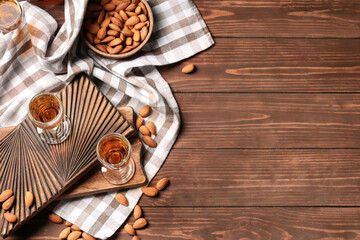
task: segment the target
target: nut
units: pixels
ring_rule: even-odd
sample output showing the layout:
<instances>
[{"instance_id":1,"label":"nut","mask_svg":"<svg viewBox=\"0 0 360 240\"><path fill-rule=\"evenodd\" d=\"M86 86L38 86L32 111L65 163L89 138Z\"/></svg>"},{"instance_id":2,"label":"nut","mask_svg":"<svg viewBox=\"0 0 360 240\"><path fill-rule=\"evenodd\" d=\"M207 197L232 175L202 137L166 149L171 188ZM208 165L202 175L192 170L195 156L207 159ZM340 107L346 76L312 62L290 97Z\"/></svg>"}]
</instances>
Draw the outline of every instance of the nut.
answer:
<instances>
[{"instance_id":1,"label":"nut","mask_svg":"<svg viewBox=\"0 0 360 240\"><path fill-rule=\"evenodd\" d=\"M144 26L140 31L140 33L141 41L144 41L148 33L148 28Z\"/></svg>"},{"instance_id":2,"label":"nut","mask_svg":"<svg viewBox=\"0 0 360 240\"><path fill-rule=\"evenodd\" d=\"M187 74L192 73L195 69L195 68L194 64L189 64L185 66L182 70L182 72Z\"/></svg>"},{"instance_id":3,"label":"nut","mask_svg":"<svg viewBox=\"0 0 360 240\"><path fill-rule=\"evenodd\" d=\"M135 233L135 230L131 224L126 224L124 227L125 231L129 234L131 235L135 235L136 231Z\"/></svg>"},{"instance_id":4,"label":"nut","mask_svg":"<svg viewBox=\"0 0 360 240\"><path fill-rule=\"evenodd\" d=\"M71 222L67 221L65 221L65 225L69 227L71 227L73 224Z\"/></svg>"},{"instance_id":5,"label":"nut","mask_svg":"<svg viewBox=\"0 0 360 240\"><path fill-rule=\"evenodd\" d=\"M72 232L68 235L67 240L76 240L81 236L82 232L80 231L74 231Z\"/></svg>"},{"instance_id":6,"label":"nut","mask_svg":"<svg viewBox=\"0 0 360 240\"><path fill-rule=\"evenodd\" d=\"M84 233L83 231L82 236L85 240L96 240L94 237L89 234L85 232Z\"/></svg>"},{"instance_id":7,"label":"nut","mask_svg":"<svg viewBox=\"0 0 360 240\"><path fill-rule=\"evenodd\" d=\"M72 230L77 231L81 231L81 229L75 225L72 225L71 228Z\"/></svg>"},{"instance_id":8,"label":"nut","mask_svg":"<svg viewBox=\"0 0 360 240\"><path fill-rule=\"evenodd\" d=\"M139 129L142 124L143 124L144 120L142 117L138 117L136 120L136 129Z\"/></svg>"},{"instance_id":9,"label":"nut","mask_svg":"<svg viewBox=\"0 0 360 240\"><path fill-rule=\"evenodd\" d=\"M159 180L156 185L156 188L160 191L166 188L169 182L169 179L167 178L163 178Z\"/></svg>"},{"instance_id":10,"label":"nut","mask_svg":"<svg viewBox=\"0 0 360 240\"><path fill-rule=\"evenodd\" d=\"M135 229L139 229L144 228L147 224L147 222L145 218L140 218L138 219L134 222L133 227Z\"/></svg>"},{"instance_id":11,"label":"nut","mask_svg":"<svg viewBox=\"0 0 360 240\"><path fill-rule=\"evenodd\" d=\"M15 196L11 196L11 197L4 202L3 201L2 208L5 210L9 210L11 207L15 199Z\"/></svg>"},{"instance_id":12,"label":"nut","mask_svg":"<svg viewBox=\"0 0 360 240\"><path fill-rule=\"evenodd\" d=\"M134 240L139 240L141 239L137 236L135 236L131 239Z\"/></svg>"},{"instance_id":13,"label":"nut","mask_svg":"<svg viewBox=\"0 0 360 240\"><path fill-rule=\"evenodd\" d=\"M150 147L154 148L157 147L157 144L150 136L144 135L142 137L143 142Z\"/></svg>"},{"instance_id":14,"label":"nut","mask_svg":"<svg viewBox=\"0 0 360 240\"><path fill-rule=\"evenodd\" d=\"M158 189L157 189L153 187L144 187L143 186L142 191L145 195L152 197L156 197L154 196L158 195Z\"/></svg>"},{"instance_id":15,"label":"nut","mask_svg":"<svg viewBox=\"0 0 360 240\"><path fill-rule=\"evenodd\" d=\"M142 210L140 206L138 205L136 205L134 209L134 217L135 219L139 219L142 215Z\"/></svg>"},{"instance_id":16,"label":"nut","mask_svg":"<svg viewBox=\"0 0 360 240\"><path fill-rule=\"evenodd\" d=\"M48 218L51 222L59 224L63 223L63 219L61 217L54 213L52 213L48 215Z\"/></svg>"},{"instance_id":17,"label":"nut","mask_svg":"<svg viewBox=\"0 0 360 240\"><path fill-rule=\"evenodd\" d=\"M60 232L59 237L61 239L67 239L67 238L69 235L71 231L71 229L72 228L68 227L66 228Z\"/></svg>"},{"instance_id":18,"label":"nut","mask_svg":"<svg viewBox=\"0 0 360 240\"><path fill-rule=\"evenodd\" d=\"M154 123L155 122L150 121L147 123L147 127L152 134L155 135L156 135L156 127Z\"/></svg>"},{"instance_id":19,"label":"nut","mask_svg":"<svg viewBox=\"0 0 360 240\"><path fill-rule=\"evenodd\" d=\"M140 21L140 20L137 16L134 16L130 17L127 21L126 19L125 25L129 25L133 26L139 23Z\"/></svg>"},{"instance_id":20,"label":"nut","mask_svg":"<svg viewBox=\"0 0 360 240\"><path fill-rule=\"evenodd\" d=\"M121 204L125 206L128 206L129 204L127 199L125 195L121 193L117 193L115 197L116 200Z\"/></svg>"},{"instance_id":21,"label":"nut","mask_svg":"<svg viewBox=\"0 0 360 240\"><path fill-rule=\"evenodd\" d=\"M144 135L150 136L150 132L148 128L144 125L142 125L141 127L140 125L139 131Z\"/></svg>"},{"instance_id":22,"label":"nut","mask_svg":"<svg viewBox=\"0 0 360 240\"><path fill-rule=\"evenodd\" d=\"M149 105L145 105L139 112L139 115L142 117L147 117L151 112L151 107Z\"/></svg>"},{"instance_id":23,"label":"nut","mask_svg":"<svg viewBox=\"0 0 360 240\"><path fill-rule=\"evenodd\" d=\"M8 222L13 223L17 222L17 218L14 214L7 212L5 214L4 212L4 217Z\"/></svg>"},{"instance_id":24,"label":"nut","mask_svg":"<svg viewBox=\"0 0 360 240\"><path fill-rule=\"evenodd\" d=\"M8 190L4 190L0 195L0 202L4 202L5 201L9 198L10 198L10 197L13 193L14 192L10 189L6 189Z\"/></svg>"}]
</instances>

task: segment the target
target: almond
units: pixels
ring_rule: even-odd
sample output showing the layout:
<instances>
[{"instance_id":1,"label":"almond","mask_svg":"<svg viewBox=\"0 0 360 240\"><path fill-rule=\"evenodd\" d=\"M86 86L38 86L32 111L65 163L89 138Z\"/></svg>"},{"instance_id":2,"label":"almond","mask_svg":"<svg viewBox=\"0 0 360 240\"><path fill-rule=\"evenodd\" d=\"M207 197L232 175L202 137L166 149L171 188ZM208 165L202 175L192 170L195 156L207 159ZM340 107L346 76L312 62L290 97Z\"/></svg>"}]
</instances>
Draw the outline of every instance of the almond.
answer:
<instances>
[{"instance_id":1,"label":"almond","mask_svg":"<svg viewBox=\"0 0 360 240\"><path fill-rule=\"evenodd\" d=\"M139 42L140 40L140 31L136 30L134 32L133 39L134 41Z\"/></svg>"},{"instance_id":2,"label":"almond","mask_svg":"<svg viewBox=\"0 0 360 240\"><path fill-rule=\"evenodd\" d=\"M82 232L80 231L74 231L72 232L68 235L67 240L76 240L81 236Z\"/></svg>"},{"instance_id":3,"label":"almond","mask_svg":"<svg viewBox=\"0 0 360 240\"><path fill-rule=\"evenodd\" d=\"M109 26L111 19L112 18L107 18L102 22L101 27L102 28L107 28Z\"/></svg>"},{"instance_id":4,"label":"almond","mask_svg":"<svg viewBox=\"0 0 360 240\"><path fill-rule=\"evenodd\" d=\"M105 4L103 8L107 11L113 11L116 7L117 6L113 3L112 2Z\"/></svg>"},{"instance_id":5,"label":"almond","mask_svg":"<svg viewBox=\"0 0 360 240\"><path fill-rule=\"evenodd\" d=\"M75 225L72 225L71 228L72 230L77 231L81 231L81 229Z\"/></svg>"},{"instance_id":6,"label":"almond","mask_svg":"<svg viewBox=\"0 0 360 240\"><path fill-rule=\"evenodd\" d=\"M101 42L101 40L96 37L94 37L94 44L97 45L95 44L100 44Z\"/></svg>"},{"instance_id":7,"label":"almond","mask_svg":"<svg viewBox=\"0 0 360 240\"><path fill-rule=\"evenodd\" d=\"M33 204L34 198L34 196L32 192L28 191L25 193L25 204L28 208L29 207Z\"/></svg>"},{"instance_id":8,"label":"almond","mask_svg":"<svg viewBox=\"0 0 360 240\"><path fill-rule=\"evenodd\" d=\"M109 26L110 28L116 31L121 32L121 30L116 24L110 23Z\"/></svg>"},{"instance_id":9,"label":"almond","mask_svg":"<svg viewBox=\"0 0 360 240\"><path fill-rule=\"evenodd\" d=\"M140 0L131 0L132 3L137 6L139 4Z\"/></svg>"},{"instance_id":10,"label":"almond","mask_svg":"<svg viewBox=\"0 0 360 240\"><path fill-rule=\"evenodd\" d=\"M124 21L123 19L119 13L115 12L114 17L120 20L122 24Z\"/></svg>"},{"instance_id":11,"label":"almond","mask_svg":"<svg viewBox=\"0 0 360 240\"><path fill-rule=\"evenodd\" d=\"M147 16L143 14L141 14L138 16L141 22L143 22L147 21Z\"/></svg>"},{"instance_id":12,"label":"almond","mask_svg":"<svg viewBox=\"0 0 360 240\"><path fill-rule=\"evenodd\" d=\"M128 19L128 17L124 10L121 10L119 13L121 17L124 21L127 21Z\"/></svg>"},{"instance_id":13,"label":"almond","mask_svg":"<svg viewBox=\"0 0 360 240\"><path fill-rule=\"evenodd\" d=\"M143 118L139 116L138 118L137 116L136 123L136 129L139 129L142 124L143 124L144 120Z\"/></svg>"},{"instance_id":14,"label":"almond","mask_svg":"<svg viewBox=\"0 0 360 240\"><path fill-rule=\"evenodd\" d=\"M5 214L4 212L4 217L8 222L13 223L17 222L17 218L14 214L7 212Z\"/></svg>"},{"instance_id":15,"label":"almond","mask_svg":"<svg viewBox=\"0 0 360 240\"><path fill-rule=\"evenodd\" d=\"M52 213L48 215L48 218L51 222L59 224L63 223L63 219L61 217L54 213Z\"/></svg>"},{"instance_id":16,"label":"almond","mask_svg":"<svg viewBox=\"0 0 360 240\"><path fill-rule=\"evenodd\" d=\"M141 239L137 236L133 236L132 240L139 240Z\"/></svg>"},{"instance_id":17,"label":"almond","mask_svg":"<svg viewBox=\"0 0 360 240\"><path fill-rule=\"evenodd\" d=\"M14 192L10 189L6 189L8 190L4 190L0 195L0 202L4 202L5 201L9 198L10 198L10 197L13 193Z\"/></svg>"},{"instance_id":18,"label":"almond","mask_svg":"<svg viewBox=\"0 0 360 240\"><path fill-rule=\"evenodd\" d=\"M145 22L141 22L137 24L133 27L137 30L139 30L143 28L146 24Z\"/></svg>"},{"instance_id":19,"label":"almond","mask_svg":"<svg viewBox=\"0 0 360 240\"><path fill-rule=\"evenodd\" d=\"M15 199L15 196L11 196L11 197L4 202L3 201L2 208L5 210L9 210L11 207Z\"/></svg>"},{"instance_id":20,"label":"almond","mask_svg":"<svg viewBox=\"0 0 360 240\"><path fill-rule=\"evenodd\" d=\"M148 28L144 26L140 31L140 33L141 41L144 41L148 33Z\"/></svg>"},{"instance_id":21,"label":"almond","mask_svg":"<svg viewBox=\"0 0 360 240\"><path fill-rule=\"evenodd\" d=\"M142 125L141 127L140 125L139 131L144 135L150 136L150 132L148 128L144 125Z\"/></svg>"},{"instance_id":22,"label":"almond","mask_svg":"<svg viewBox=\"0 0 360 240\"><path fill-rule=\"evenodd\" d=\"M105 53L109 53L108 52L105 47L101 44L96 44L95 47L101 51Z\"/></svg>"},{"instance_id":23,"label":"almond","mask_svg":"<svg viewBox=\"0 0 360 240\"><path fill-rule=\"evenodd\" d=\"M147 126L150 132L154 135L156 135L156 127L154 123L155 122L149 121L147 124Z\"/></svg>"},{"instance_id":24,"label":"almond","mask_svg":"<svg viewBox=\"0 0 360 240\"><path fill-rule=\"evenodd\" d=\"M90 33L96 35L97 33L100 29L98 24L96 23L94 23L88 26L90 27L88 29Z\"/></svg>"},{"instance_id":25,"label":"almond","mask_svg":"<svg viewBox=\"0 0 360 240\"><path fill-rule=\"evenodd\" d=\"M100 3L101 6L103 6L110 2L112 0L101 0Z\"/></svg>"},{"instance_id":26,"label":"almond","mask_svg":"<svg viewBox=\"0 0 360 240\"><path fill-rule=\"evenodd\" d=\"M111 17L111 22L116 25L120 28L124 27L123 26L122 22L117 18L115 17Z\"/></svg>"},{"instance_id":27,"label":"almond","mask_svg":"<svg viewBox=\"0 0 360 240\"><path fill-rule=\"evenodd\" d=\"M138 5L141 7L143 13L145 14L143 15L147 15L147 10L145 5L141 2L140 1Z\"/></svg>"},{"instance_id":28,"label":"almond","mask_svg":"<svg viewBox=\"0 0 360 240\"><path fill-rule=\"evenodd\" d=\"M85 240L96 240L94 237L89 234L85 232L84 233L83 231L82 236Z\"/></svg>"},{"instance_id":29,"label":"almond","mask_svg":"<svg viewBox=\"0 0 360 240\"><path fill-rule=\"evenodd\" d=\"M133 26L139 23L140 21L140 20L137 16L133 16L127 19L129 20L126 20L125 25L129 25Z\"/></svg>"},{"instance_id":30,"label":"almond","mask_svg":"<svg viewBox=\"0 0 360 240\"><path fill-rule=\"evenodd\" d=\"M137 6L135 10L135 12L137 15L141 14L142 10L140 6Z\"/></svg>"},{"instance_id":31,"label":"almond","mask_svg":"<svg viewBox=\"0 0 360 240\"><path fill-rule=\"evenodd\" d=\"M107 33L108 35L117 37L118 35L119 37L119 32L114 30L108 30Z\"/></svg>"},{"instance_id":32,"label":"almond","mask_svg":"<svg viewBox=\"0 0 360 240\"><path fill-rule=\"evenodd\" d=\"M144 228L147 224L147 222L145 218L140 218L138 219L134 222L133 227L135 229L139 229Z\"/></svg>"},{"instance_id":33,"label":"almond","mask_svg":"<svg viewBox=\"0 0 360 240\"><path fill-rule=\"evenodd\" d=\"M133 32L127 27L125 26L121 32L126 36L128 37L132 37L133 36Z\"/></svg>"},{"instance_id":34,"label":"almond","mask_svg":"<svg viewBox=\"0 0 360 240\"><path fill-rule=\"evenodd\" d=\"M105 12L106 11L102 10L99 15L97 20L98 24L100 24L104 21L105 17Z\"/></svg>"},{"instance_id":35,"label":"almond","mask_svg":"<svg viewBox=\"0 0 360 240\"><path fill-rule=\"evenodd\" d=\"M186 65L183 69L182 67L182 72L187 74L192 73L195 69L195 68L194 64L190 64Z\"/></svg>"},{"instance_id":36,"label":"almond","mask_svg":"<svg viewBox=\"0 0 360 240\"><path fill-rule=\"evenodd\" d=\"M129 6L130 3L128 2L121 2L123 3L119 3L117 6L115 11L118 12L125 9Z\"/></svg>"},{"instance_id":37,"label":"almond","mask_svg":"<svg viewBox=\"0 0 360 240\"><path fill-rule=\"evenodd\" d=\"M132 44L132 38L131 37L127 37L125 43L127 46L133 45Z\"/></svg>"},{"instance_id":38,"label":"almond","mask_svg":"<svg viewBox=\"0 0 360 240\"><path fill-rule=\"evenodd\" d=\"M133 40L133 44L132 47L135 48L140 45L140 42L134 41Z\"/></svg>"},{"instance_id":39,"label":"almond","mask_svg":"<svg viewBox=\"0 0 360 240\"><path fill-rule=\"evenodd\" d=\"M150 147L154 148L157 147L157 144L150 136L144 135L142 137L143 142Z\"/></svg>"},{"instance_id":40,"label":"almond","mask_svg":"<svg viewBox=\"0 0 360 240\"><path fill-rule=\"evenodd\" d=\"M67 221L65 221L65 225L69 227L71 227L73 224L71 222Z\"/></svg>"},{"instance_id":41,"label":"almond","mask_svg":"<svg viewBox=\"0 0 360 240\"><path fill-rule=\"evenodd\" d=\"M128 12L127 10L126 14L130 17L136 16L138 15L134 12Z\"/></svg>"},{"instance_id":42,"label":"almond","mask_svg":"<svg viewBox=\"0 0 360 240\"><path fill-rule=\"evenodd\" d=\"M139 115L143 117L145 117L149 116L149 113L150 115L152 109L151 108L149 105L145 105L139 112Z\"/></svg>"},{"instance_id":43,"label":"almond","mask_svg":"<svg viewBox=\"0 0 360 240\"><path fill-rule=\"evenodd\" d=\"M160 191L166 188L169 182L169 179L167 178L163 178L159 180L156 185L156 188Z\"/></svg>"},{"instance_id":44,"label":"almond","mask_svg":"<svg viewBox=\"0 0 360 240\"><path fill-rule=\"evenodd\" d=\"M67 239L67 238L69 235L71 231L71 229L72 228L68 227L66 228L60 232L59 237L61 239Z\"/></svg>"},{"instance_id":45,"label":"almond","mask_svg":"<svg viewBox=\"0 0 360 240\"><path fill-rule=\"evenodd\" d=\"M107 30L106 28L101 28L98 32L96 36L99 40L103 40L105 38Z\"/></svg>"},{"instance_id":46,"label":"almond","mask_svg":"<svg viewBox=\"0 0 360 240\"><path fill-rule=\"evenodd\" d=\"M135 230L131 224L126 224L124 227L125 231L129 234L131 235L135 235Z\"/></svg>"},{"instance_id":47,"label":"almond","mask_svg":"<svg viewBox=\"0 0 360 240\"><path fill-rule=\"evenodd\" d=\"M116 54L120 52L123 48L123 46L121 45L117 45L117 46L113 48L109 46L107 47L107 51L111 54ZM112 162L112 164L118 163L120 162Z\"/></svg>"},{"instance_id":48,"label":"almond","mask_svg":"<svg viewBox=\"0 0 360 240\"><path fill-rule=\"evenodd\" d=\"M89 32L86 32L86 39L92 44L94 44L94 39L93 35Z\"/></svg>"},{"instance_id":49,"label":"almond","mask_svg":"<svg viewBox=\"0 0 360 240\"><path fill-rule=\"evenodd\" d=\"M120 38L117 38L113 39L110 43L109 41L108 46L112 46L111 47L121 44L122 40Z\"/></svg>"},{"instance_id":50,"label":"almond","mask_svg":"<svg viewBox=\"0 0 360 240\"><path fill-rule=\"evenodd\" d=\"M136 5L132 3L127 7L126 6L125 11L129 11L130 12L134 10L135 10L136 6Z\"/></svg>"},{"instance_id":51,"label":"almond","mask_svg":"<svg viewBox=\"0 0 360 240\"><path fill-rule=\"evenodd\" d=\"M127 199L125 195L121 193L117 193L115 197L116 201L120 203L121 205L128 206L129 204Z\"/></svg>"},{"instance_id":52,"label":"almond","mask_svg":"<svg viewBox=\"0 0 360 240\"><path fill-rule=\"evenodd\" d=\"M102 40L101 43L106 43L110 42L116 38L113 36L108 36Z\"/></svg>"},{"instance_id":53,"label":"almond","mask_svg":"<svg viewBox=\"0 0 360 240\"><path fill-rule=\"evenodd\" d=\"M158 194L158 190L156 188L152 187L144 187L143 186L142 191L145 195L152 197L154 197Z\"/></svg>"},{"instance_id":54,"label":"almond","mask_svg":"<svg viewBox=\"0 0 360 240\"><path fill-rule=\"evenodd\" d=\"M138 205L136 205L134 209L134 217L135 219L139 219L142 215L142 210L140 206Z\"/></svg>"},{"instance_id":55,"label":"almond","mask_svg":"<svg viewBox=\"0 0 360 240\"><path fill-rule=\"evenodd\" d=\"M120 33L120 39L124 42L126 40L126 36L122 33Z\"/></svg>"}]
</instances>

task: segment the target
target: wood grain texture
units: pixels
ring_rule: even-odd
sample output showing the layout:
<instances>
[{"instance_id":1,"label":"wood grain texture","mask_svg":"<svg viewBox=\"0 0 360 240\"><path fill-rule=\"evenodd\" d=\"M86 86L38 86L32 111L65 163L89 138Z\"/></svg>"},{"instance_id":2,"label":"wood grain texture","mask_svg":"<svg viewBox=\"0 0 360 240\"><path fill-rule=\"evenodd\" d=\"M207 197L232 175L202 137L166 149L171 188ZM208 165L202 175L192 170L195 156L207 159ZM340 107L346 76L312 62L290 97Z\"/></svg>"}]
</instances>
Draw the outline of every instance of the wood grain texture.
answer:
<instances>
[{"instance_id":1,"label":"wood grain texture","mask_svg":"<svg viewBox=\"0 0 360 240\"><path fill-rule=\"evenodd\" d=\"M359 148L360 136L360 99L358 94L283 94L269 93L265 94L237 93L212 93L179 93L174 95L181 107L182 119L182 130L174 147L179 148Z\"/></svg>"},{"instance_id":2,"label":"wood grain texture","mask_svg":"<svg viewBox=\"0 0 360 240\"><path fill-rule=\"evenodd\" d=\"M216 38L216 43L213 47L182 63L161 68L162 75L170 84L174 92L360 92L360 65L359 61L360 55L360 39L244 39ZM182 74L180 69L190 62L197 66L196 72L189 74Z\"/></svg>"},{"instance_id":3,"label":"wood grain texture","mask_svg":"<svg viewBox=\"0 0 360 240\"><path fill-rule=\"evenodd\" d=\"M360 149L293 149L289 150L279 149L174 149L170 154L161 170L150 184L154 186L158 180L164 177L170 177L170 184L165 191L160 192L160 196L156 199L144 197L141 201L141 206L165 206L170 207L197 206L201 207L244 206L358 206L360 201L360 190L358 186L360 179L360 167L359 163Z\"/></svg>"},{"instance_id":4,"label":"wood grain texture","mask_svg":"<svg viewBox=\"0 0 360 240\"><path fill-rule=\"evenodd\" d=\"M104 134L117 131L128 137L132 136L135 130L107 99L101 93L90 80L83 76L78 78L57 94L63 103L65 115L69 117L72 127L72 132L66 141L61 144L53 145L46 144L39 138L36 128L28 117L0 140L0 176L0 190L12 189L15 197L15 202L9 212L17 216L18 222L14 224L4 220L5 209L1 209L0 222L1 236L5 237L17 229L51 202L72 184L86 173L96 162L96 153L95 149L97 141ZM31 191L34 195L34 204L29 208L25 206L25 191ZM9 128L3 130L8 133Z\"/></svg>"},{"instance_id":5,"label":"wood grain texture","mask_svg":"<svg viewBox=\"0 0 360 240\"><path fill-rule=\"evenodd\" d=\"M112 184L107 181L103 176L101 171L101 167L100 163L97 163L92 170L91 170L71 187L60 196L56 199L58 200L67 199L77 197L92 195L105 192L116 191L131 188L142 186L147 183L147 179L144 172L141 159L142 142L141 141L138 134L133 134L129 139L132 149L132 153L131 157L135 164L135 171L133 177L127 183L119 185ZM117 109L122 115L131 125L135 130L134 119L134 110L130 107L118 107Z\"/></svg>"},{"instance_id":6,"label":"wood grain texture","mask_svg":"<svg viewBox=\"0 0 360 240\"><path fill-rule=\"evenodd\" d=\"M335 239L358 239L358 231L360 208L356 207L346 208L328 208L324 207L316 208L306 207L302 208L268 207L247 208L237 207L225 208L221 207L217 208L194 208L190 207L178 208L143 207L144 213L149 223L148 227L137 231L138 236L142 239L151 240L194 240L225 239L229 240L238 239L274 239L278 240L295 239L310 239L314 240ZM55 224L47 221L45 211L23 227L23 231L18 231L8 238L9 240L40 239L46 239L53 240L58 239L58 235L65 226L64 224ZM108 240L132 239L124 230L123 230L121 230ZM135 222L132 216L129 220L130 223Z\"/></svg>"},{"instance_id":7,"label":"wood grain texture","mask_svg":"<svg viewBox=\"0 0 360 240\"><path fill-rule=\"evenodd\" d=\"M223 1L209 0L194 0L212 33L216 37L287 37L310 38L356 38L360 37L360 2L356 0L343 0L325 1L317 0L313 1L303 0L271 0L267 1L257 0L248 1L230 0Z\"/></svg>"}]
</instances>

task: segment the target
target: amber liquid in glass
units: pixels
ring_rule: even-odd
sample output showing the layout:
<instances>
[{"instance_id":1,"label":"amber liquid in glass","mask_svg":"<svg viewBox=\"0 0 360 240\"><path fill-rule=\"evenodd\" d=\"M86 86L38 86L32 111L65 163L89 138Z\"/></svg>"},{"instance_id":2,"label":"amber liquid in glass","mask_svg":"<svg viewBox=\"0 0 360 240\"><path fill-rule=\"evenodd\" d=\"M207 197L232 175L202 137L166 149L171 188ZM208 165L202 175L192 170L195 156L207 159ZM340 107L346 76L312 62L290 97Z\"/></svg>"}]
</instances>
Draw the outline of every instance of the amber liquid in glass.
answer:
<instances>
[{"instance_id":1,"label":"amber liquid in glass","mask_svg":"<svg viewBox=\"0 0 360 240\"><path fill-rule=\"evenodd\" d=\"M120 163L125 160L128 154L129 150L129 148L127 144L124 140L117 137L110 137L110 138L103 140L105 141L100 142L99 149L99 154L102 159L107 162L111 164L116 164Z\"/></svg>"},{"instance_id":2,"label":"amber liquid in glass","mask_svg":"<svg viewBox=\"0 0 360 240\"><path fill-rule=\"evenodd\" d=\"M55 119L59 113L60 109L60 104L56 97L50 94L45 94L37 97L31 101L30 106L30 112L33 117L36 121L43 122L49 122ZM45 129L50 129L56 127L61 122L62 118L59 119L61 120L48 127Z\"/></svg>"},{"instance_id":3,"label":"amber liquid in glass","mask_svg":"<svg viewBox=\"0 0 360 240\"><path fill-rule=\"evenodd\" d=\"M21 10L19 6L15 1L11 0L0 0L0 30L7 32L11 31L15 29L20 25L21 21Z\"/></svg>"}]
</instances>

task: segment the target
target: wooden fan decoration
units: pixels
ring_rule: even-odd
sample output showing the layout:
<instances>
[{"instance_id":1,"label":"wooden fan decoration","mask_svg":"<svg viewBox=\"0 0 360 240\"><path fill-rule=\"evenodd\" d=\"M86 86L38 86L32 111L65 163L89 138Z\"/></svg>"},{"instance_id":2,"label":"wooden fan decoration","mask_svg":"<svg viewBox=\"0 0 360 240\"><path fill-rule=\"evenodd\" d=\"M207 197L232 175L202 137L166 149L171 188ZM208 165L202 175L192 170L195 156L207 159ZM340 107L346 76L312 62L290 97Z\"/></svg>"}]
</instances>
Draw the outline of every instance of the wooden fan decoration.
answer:
<instances>
[{"instance_id":1,"label":"wooden fan decoration","mask_svg":"<svg viewBox=\"0 0 360 240\"><path fill-rule=\"evenodd\" d=\"M96 148L97 140L104 134L115 131L129 137L136 131L119 112L103 95L87 77L81 76L57 94L64 105L65 113L70 119L72 127L72 131L68 139L61 144L51 145L45 143L39 138L36 128L30 120L26 119L19 125L14 128L0 140L0 192L12 188L15 198L13 205L8 211L1 209L0 220L1 237L6 237L22 225L56 198L89 170L96 162ZM28 190L34 194L34 202L30 208L25 206L25 194ZM5 211L17 215L17 223L9 223L4 218Z\"/></svg>"}]
</instances>

